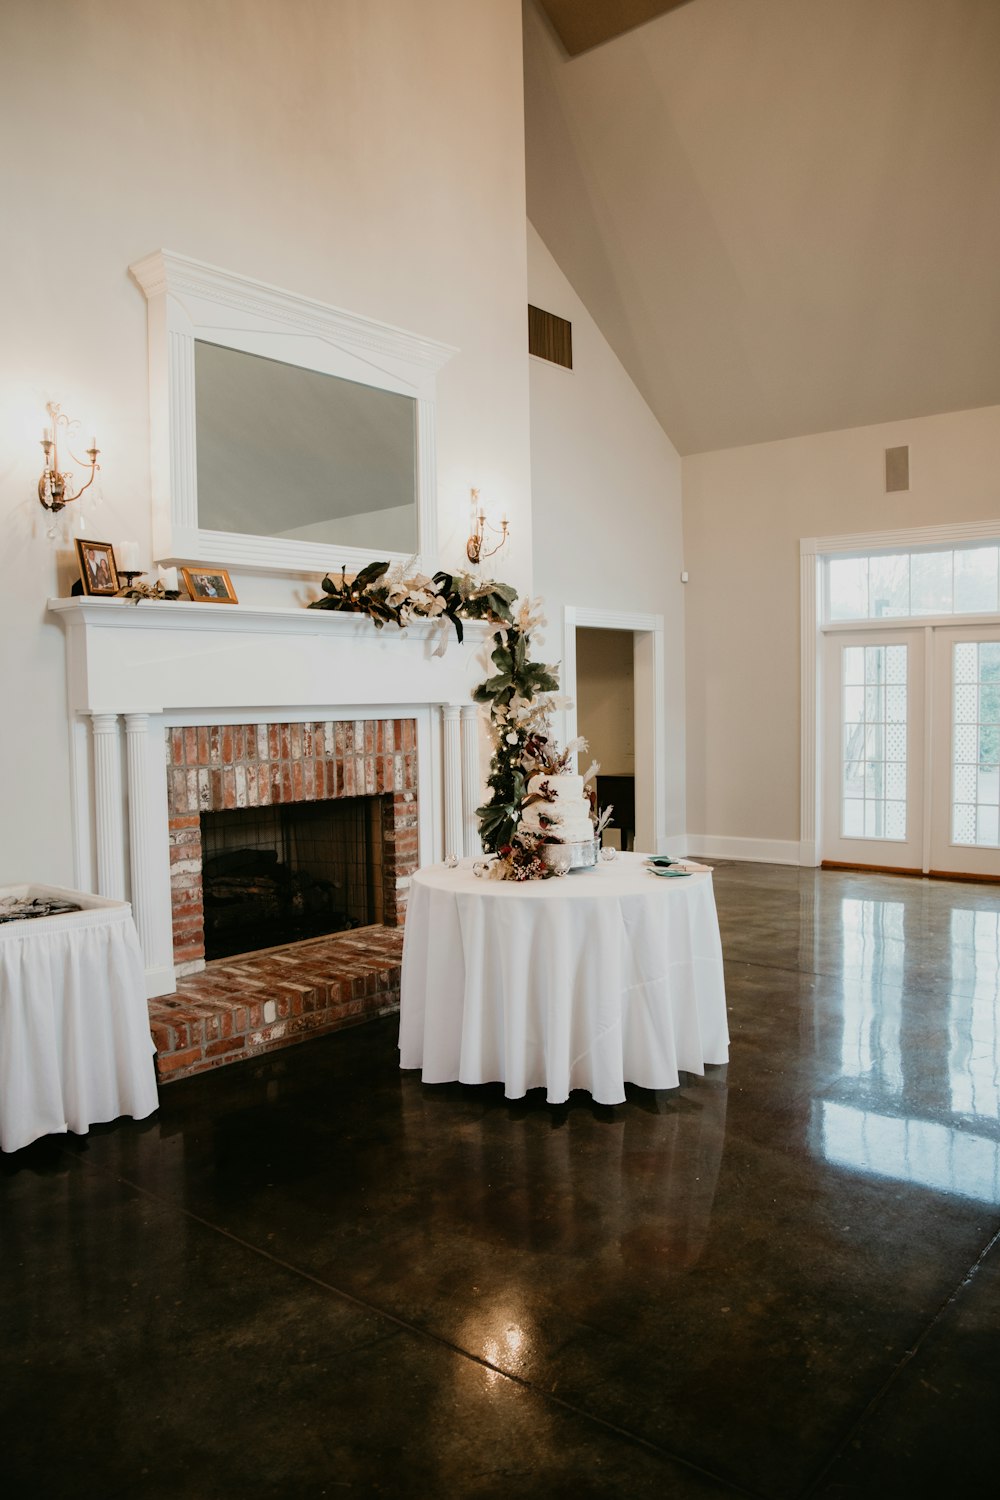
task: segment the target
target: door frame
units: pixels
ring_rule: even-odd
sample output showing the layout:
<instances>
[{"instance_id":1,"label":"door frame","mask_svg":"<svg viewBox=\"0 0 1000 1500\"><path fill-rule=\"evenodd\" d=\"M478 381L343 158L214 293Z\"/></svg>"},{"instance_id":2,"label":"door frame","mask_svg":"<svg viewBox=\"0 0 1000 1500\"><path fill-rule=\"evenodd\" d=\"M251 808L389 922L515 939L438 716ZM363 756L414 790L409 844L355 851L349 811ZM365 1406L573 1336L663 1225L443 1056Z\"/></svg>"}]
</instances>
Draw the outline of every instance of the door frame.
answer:
<instances>
[{"instance_id":1,"label":"door frame","mask_svg":"<svg viewBox=\"0 0 1000 1500\"><path fill-rule=\"evenodd\" d=\"M1000 520L987 521L800 539L800 814L799 865L817 867L821 860L823 823L822 706L823 701L822 662L824 635L832 628L824 624L823 562L830 555L899 550L921 547L955 547L970 542L1000 540ZM998 614L924 617L886 621L887 627L907 624L924 627L964 624L997 624ZM843 622L844 628L878 628L878 620Z\"/></svg>"},{"instance_id":2,"label":"door frame","mask_svg":"<svg viewBox=\"0 0 1000 1500\"><path fill-rule=\"evenodd\" d=\"M663 670L664 617L660 614L622 612L587 607L565 606L563 613L563 688L572 701L565 711L565 742L577 737L577 650L576 633L578 628L619 630L634 635L634 712L636 807L635 847L655 853L663 852L668 838L664 824L666 799L665 728L665 692Z\"/></svg>"}]
</instances>

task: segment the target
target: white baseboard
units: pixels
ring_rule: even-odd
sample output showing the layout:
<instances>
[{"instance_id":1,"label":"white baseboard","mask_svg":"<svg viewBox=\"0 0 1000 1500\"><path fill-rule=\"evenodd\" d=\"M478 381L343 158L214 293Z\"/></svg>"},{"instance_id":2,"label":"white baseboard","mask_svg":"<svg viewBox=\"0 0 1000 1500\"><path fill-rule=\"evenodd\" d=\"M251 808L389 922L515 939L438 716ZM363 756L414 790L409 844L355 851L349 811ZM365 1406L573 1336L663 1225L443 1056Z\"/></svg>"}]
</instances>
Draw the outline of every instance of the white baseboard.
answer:
<instances>
[{"instance_id":1,"label":"white baseboard","mask_svg":"<svg viewBox=\"0 0 1000 1500\"><path fill-rule=\"evenodd\" d=\"M687 854L698 857L727 859L798 866L801 862L801 850L799 841L787 840L755 839L689 833L680 840Z\"/></svg>"}]
</instances>

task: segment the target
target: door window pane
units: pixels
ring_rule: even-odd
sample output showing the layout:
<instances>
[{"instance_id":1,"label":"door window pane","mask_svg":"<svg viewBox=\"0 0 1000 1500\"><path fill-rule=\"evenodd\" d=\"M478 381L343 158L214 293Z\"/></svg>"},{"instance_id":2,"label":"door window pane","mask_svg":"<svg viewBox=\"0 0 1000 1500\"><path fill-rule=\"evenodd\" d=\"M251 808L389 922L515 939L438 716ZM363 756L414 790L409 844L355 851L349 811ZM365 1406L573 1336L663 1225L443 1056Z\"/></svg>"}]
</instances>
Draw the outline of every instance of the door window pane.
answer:
<instances>
[{"instance_id":1,"label":"door window pane","mask_svg":"<svg viewBox=\"0 0 1000 1500\"><path fill-rule=\"evenodd\" d=\"M996 847L998 843L998 834L1000 834L1000 822L997 817L1000 810L996 807L984 807L980 806L977 812L977 845L984 847Z\"/></svg>"},{"instance_id":2,"label":"door window pane","mask_svg":"<svg viewBox=\"0 0 1000 1500\"><path fill-rule=\"evenodd\" d=\"M888 762L886 766L886 794L891 799L906 801L906 767L905 763Z\"/></svg>"},{"instance_id":3,"label":"door window pane","mask_svg":"<svg viewBox=\"0 0 1000 1500\"><path fill-rule=\"evenodd\" d=\"M843 669L842 680L845 685L863 685L865 680L865 653L863 647L848 647L843 649L842 654Z\"/></svg>"},{"instance_id":4,"label":"door window pane","mask_svg":"<svg viewBox=\"0 0 1000 1500\"><path fill-rule=\"evenodd\" d=\"M995 642L965 642L953 647L952 799L952 843L993 848L1000 847L1000 685L994 675L1000 668L1000 655Z\"/></svg>"},{"instance_id":5,"label":"door window pane","mask_svg":"<svg viewBox=\"0 0 1000 1500\"><path fill-rule=\"evenodd\" d=\"M982 723L1000 723L1000 684L992 684L984 682L980 688L980 707L979 718Z\"/></svg>"},{"instance_id":6,"label":"door window pane","mask_svg":"<svg viewBox=\"0 0 1000 1500\"><path fill-rule=\"evenodd\" d=\"M886 690L886 714L888 722L906 724L906 691L904 686L895 686L889 685Z\"/></svg>"},{"instance_id":7,"label":"door window pane","mask_svg":"<svg viewBox=\"0 0 1000 1500\"><path fill-rule=\"evenodd\" d=\"M891 684L905 685L907 680L907 647L902 645L896 645L883 648L865 648L884 650L886 661L886 681Z\"/></svg>"},{"instance_id":8,"label":"door window pane","mask_svg":"<svg viewBox=\"0 0 1000 1500\"><path fill-rule=\"evenodd\" d=\"M885 829L887 838L901 840L905 838L906 828L906 807L905 802L889 800L886 803L886 820Z\"/></svg>"},{"instance_id":9,"label":"door window pane","mask_svg":"<svg viewBox=\"0 0 1000 1500\"><path fill-rule=\"evenodd\" d=\"M974 683L978 682L979 658L979 648L976 643L959 643L954 648L954 683Z\"/></svg>"},{"instance_id":10,"label":"door window pane","mask_svg":"<svg viewBox=\"0 0 1000 1500\"><path fill-rule=\"evenodd\" d=\"M830 620L860 619L866 617L868 612L868 557L843 559L831 559L828 566L829 616Z\"/></svg>"},{"instance_id":11,"label":"door window pane","mask_svg":"<svg viewBox=\"0 0 1000 1500\"><path fill-rule=\"evenodd\" d=\"M998 609L998 549L994 546L955 552L954 589L955 613L994 612Z\"/></svg>"},{"instance_id":12,"label":"door window pane","mask_svg":"<svg viewBox=\"0 0 1000 1500\"><path fill-rule=\"evenodd\" d=\"M864 801L845 801L843 805L843 836L848 837L862 837L864 830Z\"/></svg>"},{"instance_id":13,"label":"door window pane","mask_svg":"<svg viewBox=\"0 0 1000 1500\"><path fill-rule=\"evenodd\" d=\"M979 674L982 681L988 683L1000 682L1000 642L985 642L978 645L978 652Z\"/></svg>"},{"instance_id":14,"label":"door window pane","mask_svg":"<svg viewBox=\"0 0 1000 1500\"><path fill-rule=\"evenodd\" d=\"M842 776L841 823L842 837L906 841L906 694L907 646L872 645L842 648Z\"/></svg>"},{"instance_id":15,"label":"door window pane","mask_svg":"<svg viewBox=\"0 0 1000 1500\"><path fill-rule=\"evenodd\" d=\"M845 686L843 699L844 705L844 717L845 723L853 724L863 722L864 714L864 689L860 686Z\"/></svg>"},{"instance_id":16,"label":"door window pane","mask_svg":"<svg viewBox=\"0 0 1000 1500\"><path fill-rule=\"evenodd\" d=\"M914 616L923 615L945 615L953 612L953 552L914 553L911 558L911 612Z\"/></svg>"},{"instance_id":17,"label":"door window pane","mask_svg":"<svg viewBox=\"0 0 1000 1500\"><path fill-rule=\"evenodd\" d=\"M868 613L870 618L889 618L908 617L910 613L910 559L908 554L896 555L873 555L869 560L869 606Z\"/></svg>"},{"instance_id":18,"label":"door window pane","mask_svg":"<svg viewBox=\"0 0 1000 1500\"><path fill-rule=\"evenodd\" d=\"M826 619L831 622L844 620L922 618L959 614L1000 612L1000 545L995 542L949 550L889 554L876 552L859 556L826 560Z\"/></svg>"}]
</instances>

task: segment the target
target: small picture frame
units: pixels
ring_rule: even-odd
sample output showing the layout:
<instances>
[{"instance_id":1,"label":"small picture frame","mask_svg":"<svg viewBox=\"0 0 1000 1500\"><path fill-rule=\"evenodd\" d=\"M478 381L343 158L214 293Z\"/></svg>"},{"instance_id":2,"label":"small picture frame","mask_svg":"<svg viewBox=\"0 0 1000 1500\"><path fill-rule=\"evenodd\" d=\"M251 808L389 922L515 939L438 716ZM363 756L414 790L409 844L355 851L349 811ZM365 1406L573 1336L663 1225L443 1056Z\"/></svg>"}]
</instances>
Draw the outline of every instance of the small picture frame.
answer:
<instances>
[{"instance_id":1,"label":"small picture frame","mask_svg":"<svg viewBox=\"0 0 1000 1500\"><path fill-rule=\"evenodd\" d=\"M181 570L185 585L192 600L197 602L228 603L234 604L238 602L229 574L226 570L214 567L193 569L183 566Z\"/></svg>"},{"instance_id":2,"label":"small picture frame","mask_svg":"<svg viewBox=\"0 0 1000 1500\"><path fill-rule=\"evenodd\" d=\"M75 542L84 594L91 596L114 596L118 592L120 585L112 544L108 543L77 538Z\"/></svg>"}]
</instances>

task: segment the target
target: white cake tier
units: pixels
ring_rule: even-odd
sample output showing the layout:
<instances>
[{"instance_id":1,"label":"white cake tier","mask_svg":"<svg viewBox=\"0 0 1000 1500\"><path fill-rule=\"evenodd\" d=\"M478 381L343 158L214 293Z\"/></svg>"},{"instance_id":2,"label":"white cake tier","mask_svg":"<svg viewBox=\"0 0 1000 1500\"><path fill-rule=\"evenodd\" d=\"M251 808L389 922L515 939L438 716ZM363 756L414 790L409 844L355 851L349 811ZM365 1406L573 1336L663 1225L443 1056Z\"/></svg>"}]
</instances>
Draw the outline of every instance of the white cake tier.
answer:
<instances>
[{"instance_id":1,"label":"white cake tier","mask_svg":"<svg viewBox=\"0 0 1000 1500\"><path fill-rule=\"evenodd\" d=\"M520 824L521 829L561 843L575 843L593 840L594 832L589 800L583 793L583 777L575 774L554 775L541 773L534 775L528 781L529 795L540 792L544 784L548 793L553 794L553 800L540 800L523 809Z\"/></svg>"},{"instance_id":2,"label":"white cake tier","mask_svg":"<svg viewBox=\"0 0 1000 1500\"><path fill-rule=\"evenodd\" d=\"M583 797L584 777L574 773L539 773L530 777L528 783L529 794L538 791L542 783L546 782L559 801L579 799Z\"/></svg>"}]
</instances>

